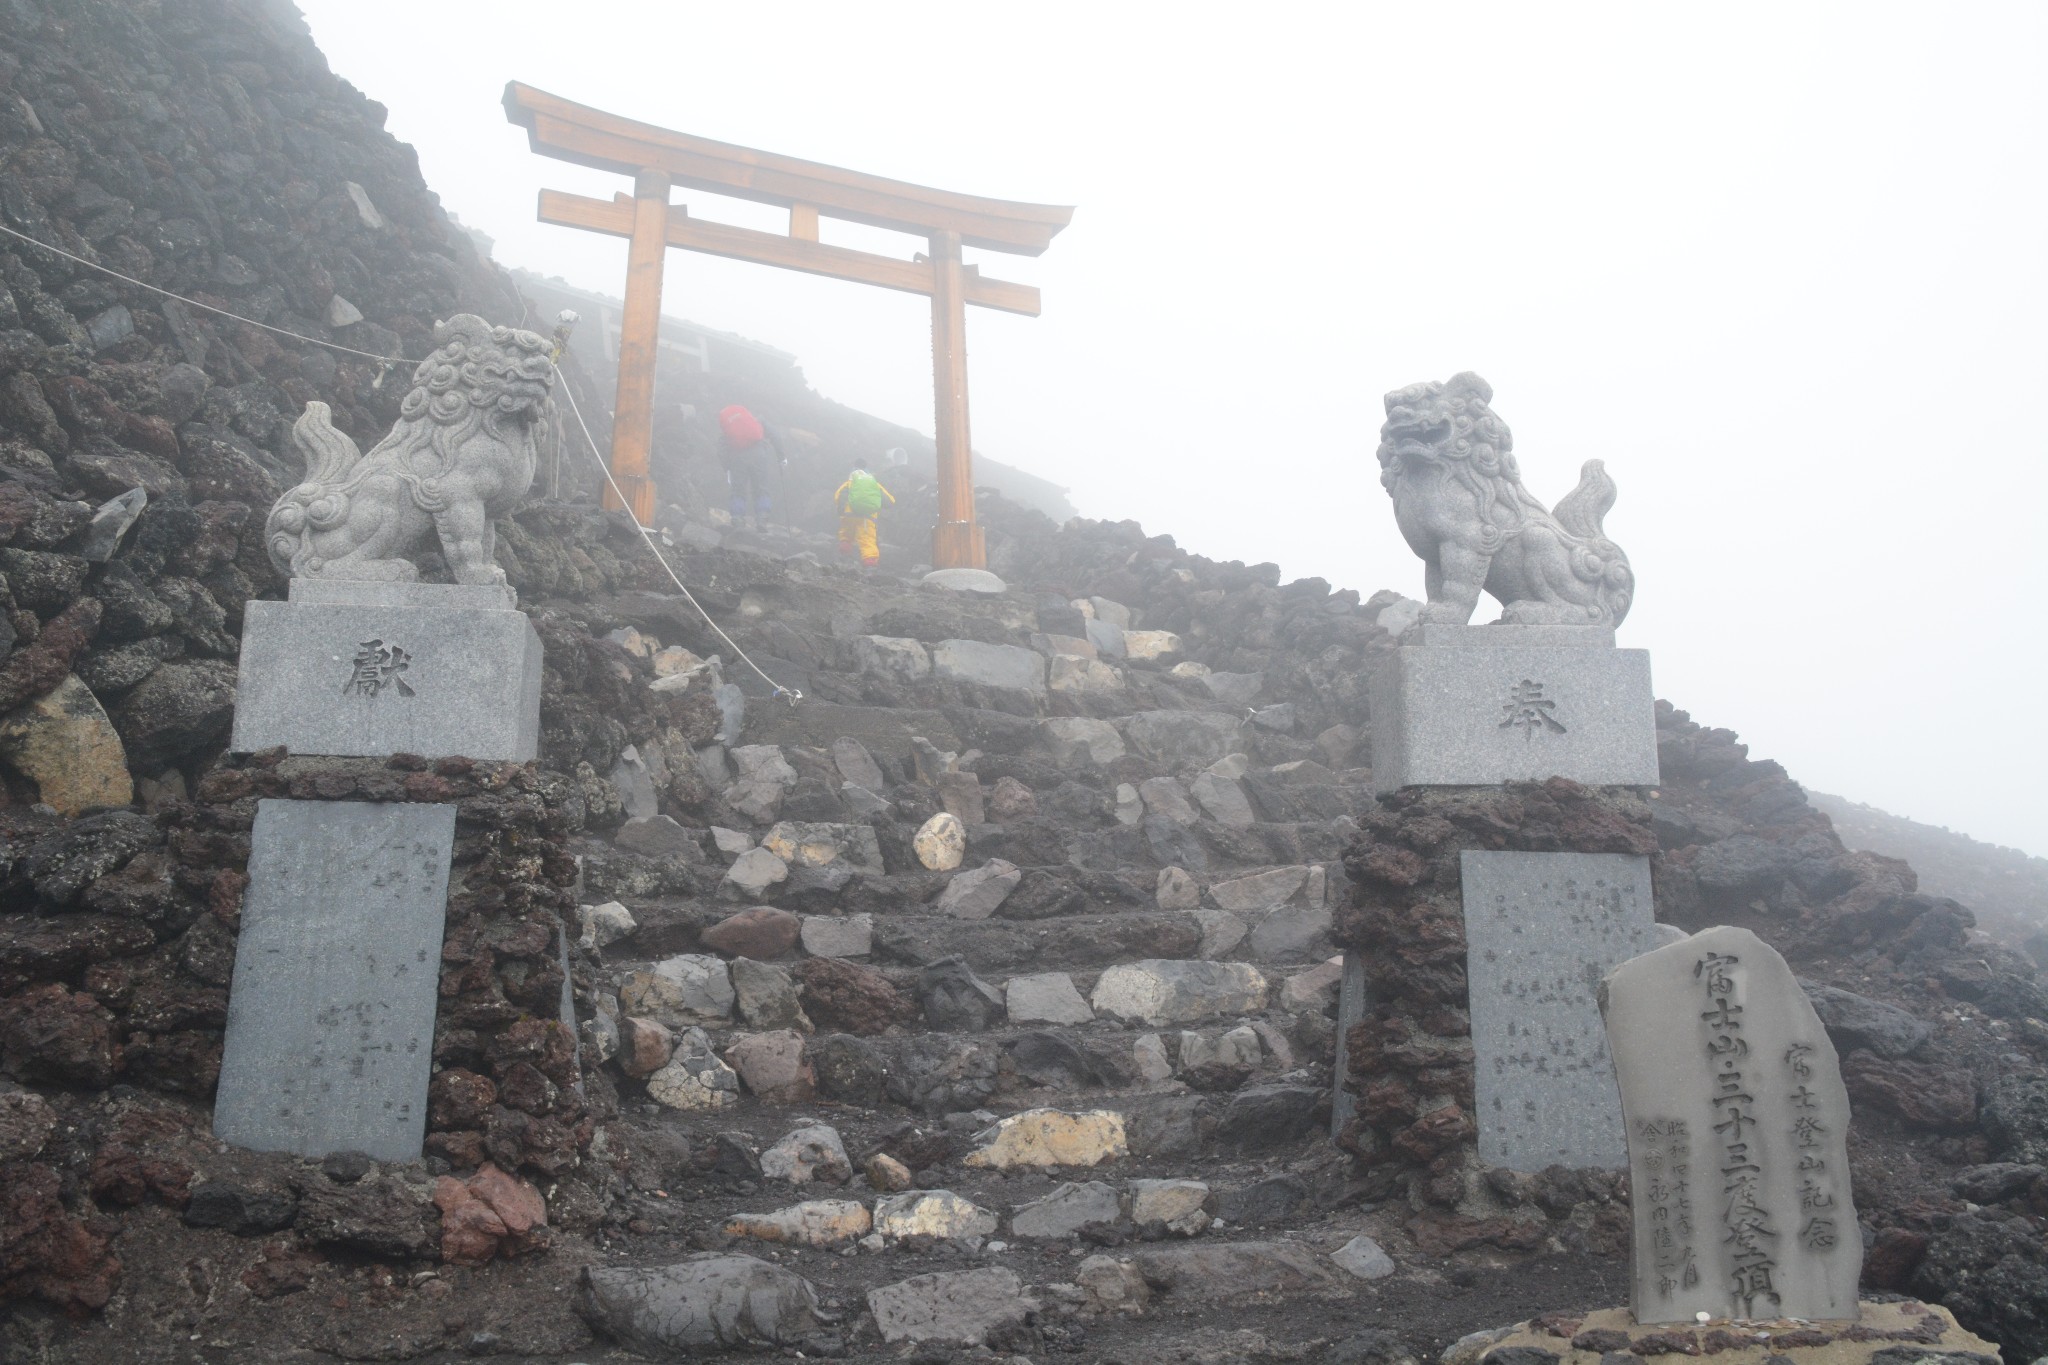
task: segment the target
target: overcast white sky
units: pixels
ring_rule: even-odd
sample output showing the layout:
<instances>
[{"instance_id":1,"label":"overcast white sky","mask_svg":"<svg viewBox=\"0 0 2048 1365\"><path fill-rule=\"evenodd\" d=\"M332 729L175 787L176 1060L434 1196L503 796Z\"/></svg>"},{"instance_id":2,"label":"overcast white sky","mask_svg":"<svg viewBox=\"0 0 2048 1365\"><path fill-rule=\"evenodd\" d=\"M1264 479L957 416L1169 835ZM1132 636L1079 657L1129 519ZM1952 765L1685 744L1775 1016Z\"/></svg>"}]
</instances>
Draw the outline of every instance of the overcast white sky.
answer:
<instances>
[{"instance_id":1,"label":"overcast white sky","mask_svg":"<svg viewBox=\"0 0 2048 1365\"><path fill-rule=\"evenodd\" d=\"M1086 515L1135 518L1196 552L1420 596L1421 567L1397 536L1372 454L1386 389L1473 368L1491 380L1533 493L1554 503L1587 457L1605 458L1621 492L1607 527L1633 558L1640 590L1621 643L1651 649L1658 693L1744 738L1810 786L2048 855L2048 610L2048 422L2048 8L2037 4L1029 4L529 3L422 6L411 0L301 0L333 67L382 103L449 208L496 238L500 260L617 293L626 244L533 221L541 185L609 197L624 180L533 156L498 104L508 78L667 127L950 189L1079 207L1040 260L979 253L985 273L1043 287L1042 319L969 310L974 445L1066 485ZM676 252L667 259L667 310L791 350L828 397L930 431L929 311L919 297ZM779 230L780 212L679 191L697 215ZM919 242L827 220L824 239L908 256Z\"/></svg>"}]
</instances>

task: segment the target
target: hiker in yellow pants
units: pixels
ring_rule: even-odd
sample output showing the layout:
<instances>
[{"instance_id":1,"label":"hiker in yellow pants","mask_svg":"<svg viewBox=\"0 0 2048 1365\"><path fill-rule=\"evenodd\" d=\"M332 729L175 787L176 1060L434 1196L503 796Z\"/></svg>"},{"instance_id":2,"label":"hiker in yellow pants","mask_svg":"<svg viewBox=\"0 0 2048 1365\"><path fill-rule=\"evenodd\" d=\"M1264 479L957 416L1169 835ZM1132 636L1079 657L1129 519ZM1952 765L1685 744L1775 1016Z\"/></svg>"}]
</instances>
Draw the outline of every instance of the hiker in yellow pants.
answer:
<instances>
[{"instance_id":1,"label":"hiker in yellow pants","mask_svg":"<svg viewBox=\"0 0 2048 1365\"><path fill-rule=\"evenodd\" d=\"M835 492L834 499L839 512L838 548L841 555L851 557L857 553L863 567L875 567L879 562L877 515L885 499L892 505L896 500L874 476L864 469L856 468Z\"/></svg>"}]
</instances>

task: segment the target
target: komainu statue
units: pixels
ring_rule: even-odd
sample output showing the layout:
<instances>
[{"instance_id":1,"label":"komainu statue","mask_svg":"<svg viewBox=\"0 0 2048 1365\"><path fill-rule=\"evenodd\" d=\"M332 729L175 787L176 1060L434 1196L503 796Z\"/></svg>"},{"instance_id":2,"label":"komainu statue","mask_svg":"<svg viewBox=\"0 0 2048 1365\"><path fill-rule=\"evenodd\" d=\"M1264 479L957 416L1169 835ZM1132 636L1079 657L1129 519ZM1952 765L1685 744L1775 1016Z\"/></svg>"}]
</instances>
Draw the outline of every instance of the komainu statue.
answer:
<instances>
[{"instance_id":1,"label":"komainu statue","mask_svg":"<svg viewBox=\"0 0 2048 1365\"><path fill-rule=\"evenodd\" d=\"M1504 603L1504 622L1540 625L1618 625L1632 604L1633 577L1627 558L1601 527L1617 493L1600 460L1586 461L1577 487L1549 511L1523 487L1508 426L1488 407L1493 390L1480 376L1466 371L1444 383L1424 382L1388 393L1378 456L1401 533L1426 565L1427 602L1421 621L1463 625L1471 620L1482 588Z\"/></svg>"},{"instance_id":2,"label":"komainu statue","mask_svg":"<svg viewBox=\"0 0 2048 1365\"><path fill-rule=\"evenodd\" d=\"M433 530L455 581L466 584L502 584L506 577L494 561L493 518L509 513L532 483L540 439L551 427L553 369L548 339L533 332L492 325L480 317L462 313L436 325L435 351L419 364L396 426L366 455L332 424L328 405L309 401L293 432L307 460L304 481L278 499L265 525L266 541L273 563L293 577L416 582L419 571L411 558Z\"/></svg>"}]
</instances>

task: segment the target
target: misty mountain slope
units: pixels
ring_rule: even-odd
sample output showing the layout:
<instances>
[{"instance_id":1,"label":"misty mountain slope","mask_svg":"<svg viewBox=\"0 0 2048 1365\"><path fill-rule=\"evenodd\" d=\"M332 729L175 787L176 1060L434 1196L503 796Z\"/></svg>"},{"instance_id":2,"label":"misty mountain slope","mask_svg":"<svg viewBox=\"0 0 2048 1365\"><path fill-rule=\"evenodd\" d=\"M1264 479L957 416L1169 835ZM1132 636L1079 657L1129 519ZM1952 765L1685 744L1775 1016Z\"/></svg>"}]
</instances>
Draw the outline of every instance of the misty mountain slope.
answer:
<instances>
[{"instance_id":1,"label":"misty mountain slope","mask_svg":"<svg viewBox=\"0 0 2048 1365\"><path fill-rule=\"evenodd\" d=\"M1911 820L1838 796L1809 791L1809 800L1832 818L1845 844L1911 862L1923 890L1963 902L1976 910L1985 928L2018 943L2048 931L2048 860L2014 849L1979 841L1964 833Z\"/></svg>"}]
</instances>

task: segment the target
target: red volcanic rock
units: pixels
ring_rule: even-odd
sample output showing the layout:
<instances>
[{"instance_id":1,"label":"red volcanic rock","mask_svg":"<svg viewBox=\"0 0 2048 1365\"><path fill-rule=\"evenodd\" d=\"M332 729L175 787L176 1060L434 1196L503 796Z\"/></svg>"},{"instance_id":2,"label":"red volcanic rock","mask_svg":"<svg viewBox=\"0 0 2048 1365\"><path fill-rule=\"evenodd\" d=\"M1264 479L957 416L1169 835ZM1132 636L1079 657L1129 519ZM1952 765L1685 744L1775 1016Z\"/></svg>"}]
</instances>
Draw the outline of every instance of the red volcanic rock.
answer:
<instances>
[{"instance_id":1,"label":"red volcanic rock","mask_svg":"<svg viewBox=\"0 0 2048 1365\"><path fill-rule=\"evenodd\" d=\"M802 986L804 1009L821 1030L876 1036L895 1023L907 1022L917 1017L917 1004L896 989L880 972L838 959L811 958L797 965L792 972Z\"/></svg>"},{"instance_id":2,"label":"red volcanic rock","mask_svg":"<svg viewBox=\"0 0 2048 1365\"><path fill-rule=\"evenodd\" d=\"M732 956L768 960L788 955L795 947L801 927L799 917L786 911L763 906L741 911L707 928L700 936L700 942L707 948Z\"/></svg>"},{"instance_id":3,"label":"red volcanic rock","mask_svg":"<svg viewBox=\"0 0 2048 1365\"><path fill-rule=\"evenodd\" d=\"M436 1180L433 1200L442 1213L441 1258L454 1264L480 1266L501 1253L507 1257L545 1249L549 1242L545 1202L533 1186L487 1163L466 1182L445 1175Z\"/></svg>"},{"instance_id":4,"label":"red volcanic rock","mask_svg":"<svg viewBox=\"0 0 2048 1365\"><path fill-rule=\"evenodd\" d=\"M1976 1087L1968 1070L1903 1060L1887 1060L1865 1050L1857 1050L1843 1060L1842 1074L1852 1101L1890 1113L1915 1126L1939 1130L1963 1130L1974 1125L1976 1118Z\"/></svg>"},{"instance_id":5,"label":"red volcanic rock","mask_svg":"<svg viewBox=\"0 0 2048 1365\"><path fill-rule=\"evenodd\" d=\"M109 1239L66 1212L61 1200L61 1180L56 1170L36 1162L10 1166L5 1180L0 1180L0 1300L31 1296L78 1316L105 1306L120 1276L122 1264L110 1254Z\"/></svg>"}]
</instances>

